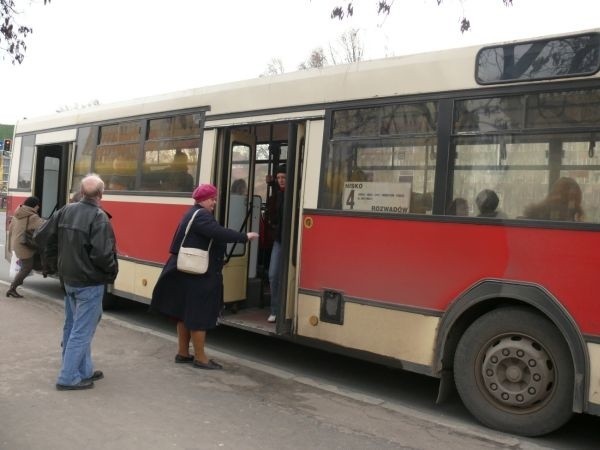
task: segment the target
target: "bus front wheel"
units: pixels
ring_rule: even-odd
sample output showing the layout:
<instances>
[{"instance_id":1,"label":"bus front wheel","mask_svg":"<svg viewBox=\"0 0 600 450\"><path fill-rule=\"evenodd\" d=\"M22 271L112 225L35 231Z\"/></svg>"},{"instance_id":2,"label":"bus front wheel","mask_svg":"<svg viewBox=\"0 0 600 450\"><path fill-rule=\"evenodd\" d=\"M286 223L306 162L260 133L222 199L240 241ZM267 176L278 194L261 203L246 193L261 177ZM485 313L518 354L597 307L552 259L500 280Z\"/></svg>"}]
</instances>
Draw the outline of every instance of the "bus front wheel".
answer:
<instances>
[{"instance_id":1,"label":"bus front wheel","mask_svg":"<svg viewBox=\"0 0 600 450\"><path fill-rule=\"evenodd\" d=\"M569 349L561 334L552 322L528 309L515 307L506 307L489 312L478 319L465 331L458 344L454 360L454 374L457 389L465 406L483 424L502 431L525 436L536 436L546 434L560 427L568 421L572 414L572 404L574 384L574 371Z\"/></svg>"}]
</instances>

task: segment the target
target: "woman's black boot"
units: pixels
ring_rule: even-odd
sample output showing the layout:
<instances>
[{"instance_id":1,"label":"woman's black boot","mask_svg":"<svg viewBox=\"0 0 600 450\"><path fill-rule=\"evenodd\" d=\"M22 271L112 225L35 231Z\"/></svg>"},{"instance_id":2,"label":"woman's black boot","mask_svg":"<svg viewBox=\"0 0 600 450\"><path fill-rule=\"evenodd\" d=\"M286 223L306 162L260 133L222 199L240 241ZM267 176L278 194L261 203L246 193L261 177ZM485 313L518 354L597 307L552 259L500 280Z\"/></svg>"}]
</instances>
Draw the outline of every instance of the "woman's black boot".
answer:
<instances>
[{"instance_id":1,"label":"woman's black boot","mask_svg":"<svg viewBox=\"0 0 600 450\"><path fill-rule=\"evenodd\" d=\"M9 297L22 298L24 297L15 290L17 289L11 288L6 292L6 296Z\"/></svg>"}]
</instances>

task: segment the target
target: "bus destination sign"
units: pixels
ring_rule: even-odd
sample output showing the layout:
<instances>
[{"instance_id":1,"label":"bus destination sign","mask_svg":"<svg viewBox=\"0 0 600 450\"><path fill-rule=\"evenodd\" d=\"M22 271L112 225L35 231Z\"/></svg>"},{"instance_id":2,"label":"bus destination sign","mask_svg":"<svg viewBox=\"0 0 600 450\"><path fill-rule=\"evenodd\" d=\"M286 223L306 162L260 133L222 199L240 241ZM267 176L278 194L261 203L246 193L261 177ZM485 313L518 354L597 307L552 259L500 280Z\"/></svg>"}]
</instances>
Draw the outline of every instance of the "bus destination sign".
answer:
<instances>
[{"instance_id":1,"label":"bus destination sign","mask_svg":"<svg viewBox=\"0 0 600 450\"><path fill-rule=\"evenodd\" d=\"M344 194L343 209L348 210L365 211L383 213L409 213L412 185L409 180L403 181L394 183L382 182L344 182Z\"/></svg>"}]
</instances>

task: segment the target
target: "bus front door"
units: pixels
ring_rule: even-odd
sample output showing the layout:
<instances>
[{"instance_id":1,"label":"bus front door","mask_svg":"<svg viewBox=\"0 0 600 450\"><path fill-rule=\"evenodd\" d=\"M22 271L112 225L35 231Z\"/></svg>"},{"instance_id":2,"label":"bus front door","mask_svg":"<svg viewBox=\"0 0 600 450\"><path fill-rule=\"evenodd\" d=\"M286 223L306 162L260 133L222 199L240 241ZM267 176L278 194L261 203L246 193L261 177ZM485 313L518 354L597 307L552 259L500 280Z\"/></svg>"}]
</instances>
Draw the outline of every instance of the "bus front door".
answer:
<instances>
[{"instance_id":1,"label":"bus front door","mask_svg":"<svg viewBox=\"0 0 600 450\"><path fill-rule=\"evenodd\" d=\"M43 145L37 147L35 166L35 178L33 194L40 199L41 205L40 216L46 219L50 217L53 212L64 206L67 200L67 192L68 157L71 144L67 143Z\"/></svg>"}]
</instances>

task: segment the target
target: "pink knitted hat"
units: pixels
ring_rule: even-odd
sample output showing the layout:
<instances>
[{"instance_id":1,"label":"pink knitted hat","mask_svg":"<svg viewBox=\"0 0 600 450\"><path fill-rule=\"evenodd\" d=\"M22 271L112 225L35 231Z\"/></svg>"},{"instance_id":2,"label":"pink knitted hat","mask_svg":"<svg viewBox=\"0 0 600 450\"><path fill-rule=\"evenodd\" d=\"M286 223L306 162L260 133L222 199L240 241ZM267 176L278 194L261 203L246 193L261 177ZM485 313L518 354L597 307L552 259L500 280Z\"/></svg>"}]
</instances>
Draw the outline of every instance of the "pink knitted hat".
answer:
<instances>
[{"instance_id":1,"label":"pink knitted hat","mask_svg":"<svg viewBox=\"0 0 600 450\"><path fill-rule=\"evenodd\" d=\"M217 197L217 189L214 185L210 184L201 184L193 190L192 198L197 202L201 202L208 199Z\"/></svg>"}]
</instances>

